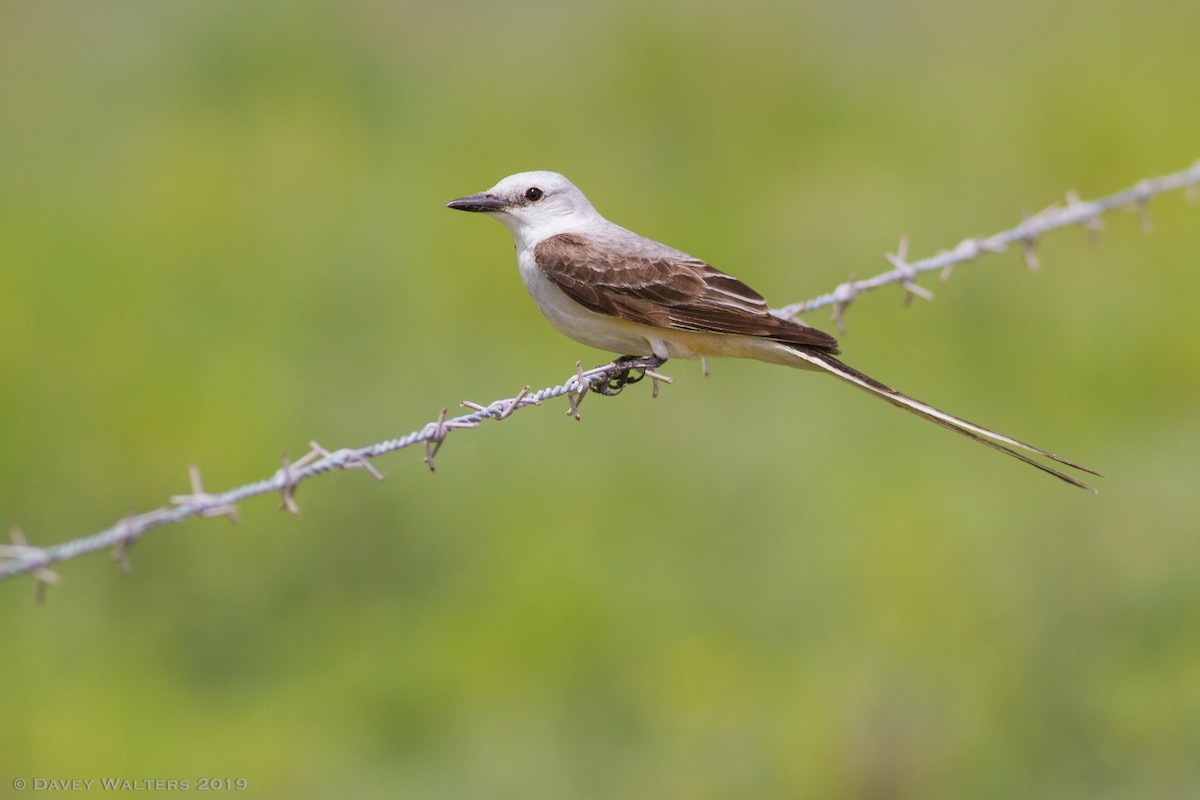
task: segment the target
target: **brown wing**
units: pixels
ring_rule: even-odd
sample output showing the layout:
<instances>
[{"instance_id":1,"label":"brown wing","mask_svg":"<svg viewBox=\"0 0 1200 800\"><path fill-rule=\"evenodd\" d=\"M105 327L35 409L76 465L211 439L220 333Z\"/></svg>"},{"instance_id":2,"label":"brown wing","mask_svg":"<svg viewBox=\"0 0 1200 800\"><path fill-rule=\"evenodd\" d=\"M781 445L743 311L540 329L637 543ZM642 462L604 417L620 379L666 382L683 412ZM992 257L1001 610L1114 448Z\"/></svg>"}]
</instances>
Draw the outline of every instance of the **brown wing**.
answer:
<instances>
[{"instance_id":1,"label":"brown wing","mask_svg":"<svg viewBox=\"0 0 1200 800\"><path fill-rule=\"evenodd\" d=\"M592 311L643 324L681 330L748 335L811 347L832 353L838 352L836 338L819 330L771 315L763 297L742 282L702 262L660 245L641 248L646 252L617 255L612 248L597 245L582 235L568 233L546 238L533 249L537 265L548 278L574 300Z\"/></svg>"}]
</instances>

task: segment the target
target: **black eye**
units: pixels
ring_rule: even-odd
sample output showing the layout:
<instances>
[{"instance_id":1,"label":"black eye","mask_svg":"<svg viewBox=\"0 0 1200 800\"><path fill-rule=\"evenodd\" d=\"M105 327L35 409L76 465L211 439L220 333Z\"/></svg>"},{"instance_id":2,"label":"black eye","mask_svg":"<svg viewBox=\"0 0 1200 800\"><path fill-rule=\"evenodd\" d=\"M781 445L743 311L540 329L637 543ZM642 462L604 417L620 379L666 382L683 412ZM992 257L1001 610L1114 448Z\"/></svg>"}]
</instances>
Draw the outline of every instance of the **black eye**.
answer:
<instances>
[{"instance_id":1,"label":"black eye","mask_svg":"<svg viewBox=\"0 0 1200 800\"><path fill-rule=\"evenodd\" d=\"M541 199L544 195L543 191L537 187L529 187L524 193L524 197L531 202L535 202Z\"/></svg>"}]
</instances>

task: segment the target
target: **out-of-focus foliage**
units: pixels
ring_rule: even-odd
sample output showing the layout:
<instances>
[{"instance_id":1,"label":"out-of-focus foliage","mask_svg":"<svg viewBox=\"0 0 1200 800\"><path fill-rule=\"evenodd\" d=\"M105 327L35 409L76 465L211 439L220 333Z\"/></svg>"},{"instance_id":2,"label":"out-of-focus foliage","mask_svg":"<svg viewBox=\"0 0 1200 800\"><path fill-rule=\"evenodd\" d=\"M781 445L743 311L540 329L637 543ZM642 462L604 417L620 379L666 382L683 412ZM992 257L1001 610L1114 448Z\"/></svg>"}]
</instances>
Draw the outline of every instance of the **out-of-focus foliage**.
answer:
<instances>
[{"instance_id":1,"label":"out-of-focus foliage","mask_svg":"<svg viewBox=\"0 0 1200 800\"><path fill-rule=\"evenodd\" d=\"M1194 304L1200 288L1200 210L1171 195L1154 203L1150 238L1129 213L1110 216L1095 246L1077 229L1041 241L1038 274L1009 253L960 269L932 303L903 307L898 289L864 298L849 311L845 359L919 397L1102 469L1101 494L1091 497L823 378L759 364L668 365L677 382L653 402L644 383L617 399L589 398L581 424L548 407L451 438L431 476L413 451L382 460L386 483L347 473L304 485L297 520L265 500L245 504L238 527L213 519L153 532L134 549L129 579L99 556L62 566L65 583L36 608L30 582L0 584L0 779L246 777L254 797L696 797L1027 798L1182 797L1200 793L1200 498L1200 346ZM0 523L19 522L35 544L80 536L187 489L186 465L199 464L211 489L263 477L315 439L330 448L406 434L460 400L491 401L607 358L555 335L523 294L506 231L442 206L520 169L566 172L608 217L733 271L781 306L886 268L880 255L907 232L914 258L1011 224L1072 188L1094 197L1199 157L1195 2L717 3L36 2L16 0L0 10Z\"/></svg>"}]
</instances>

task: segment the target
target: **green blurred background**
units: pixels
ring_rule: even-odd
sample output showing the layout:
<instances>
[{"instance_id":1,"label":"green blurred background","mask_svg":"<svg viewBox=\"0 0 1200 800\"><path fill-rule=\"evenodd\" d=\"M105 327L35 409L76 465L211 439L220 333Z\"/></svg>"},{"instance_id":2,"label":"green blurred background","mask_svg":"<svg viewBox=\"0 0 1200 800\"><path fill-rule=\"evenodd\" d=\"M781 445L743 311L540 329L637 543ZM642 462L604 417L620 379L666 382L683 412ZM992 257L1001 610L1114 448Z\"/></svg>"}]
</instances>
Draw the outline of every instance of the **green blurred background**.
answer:
<instances>
[{"instance_id":1,"label":"green blurred background","mask_svg":"<svg viewBox=\"0 0 1200 800\"><path fill-rule=\"evenodd\" d=\"M1011 252L961 268L933 302L904 306L898 289L865 296L850 311L842 348L849 363L937 405L1096 466L1107 474L1092 497L824 378L754 363L670 364L676 382L653 401L645 383L614 400L591 397L576 424L562 401L451 438L430 475L416 449L383 458L384 484L350 472L303 485L298 520L265 497L242 505L240 525L206 519L152 532L134 550L128 579L102 554L61 566L64 581L38 608L29 579L0 585L0 797L19 778L246 779L253 797L529 797L1178 798L1200 796L1200 460L1199 211L1176 192L1152 203L1153 236L1129 213L1114 213L1094 246L1079 228L1045 237L1036 274ZM217 490L266 476L313 438L328 447L356 446L407 433L463 399L487 402L607 359L554 333L526 297L504 229L442 207L515 171L549 168L567 173L608 217L727 268L783 306L888 268L881 256L907 232L914 258L1005 228L1075 189L1092 198L1200 158L1196 2L631 2L600 3L40 2L9 0L0 6L0 516L40 544L81 536L186 490L189 463Z\"/></svg>"}]
</instances>

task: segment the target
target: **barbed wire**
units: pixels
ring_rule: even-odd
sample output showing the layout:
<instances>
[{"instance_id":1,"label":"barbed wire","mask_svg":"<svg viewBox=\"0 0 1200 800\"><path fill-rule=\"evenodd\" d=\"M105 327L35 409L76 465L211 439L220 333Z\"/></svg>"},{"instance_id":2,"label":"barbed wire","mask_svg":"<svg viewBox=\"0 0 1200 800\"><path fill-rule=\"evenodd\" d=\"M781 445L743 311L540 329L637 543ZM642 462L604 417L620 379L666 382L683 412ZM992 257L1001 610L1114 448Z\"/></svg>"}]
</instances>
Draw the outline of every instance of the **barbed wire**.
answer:
<instances>
[{"instance_id":1,"label":"barbed wire","mask_svg":"<svg viewBox=\"0 0 1200 800\"><path fill-rule=\"evenodd\" d=\"M915 296L932 301L933 293L915 283L917 275L940 270L943 282L949 278L955 266L974 260L984 253L1003 253L1012 245L1020 245L1024 260L1031 270L1041 267L1036 252L1037 240L1047 232L1073 225L1082 225L1095 235L1104 228L1100 217L1106 212L1121 208L1132 208L1137 211L1143 231L1149 233L1151 229L1147 204L1158 194L1186 188L1191 201L1200 182L1200 160L1188 168L1168 175L1145 179L1130 187L1096 200L1082 201L1074 191L1067 192L1065 205L1055 204L1032 216L1027 216L1017 227L988 236L965 239L954 247L919 261L906 262L907 236L902 236L896 253L884 255L894 269L864 280L850 279L830 292L807 301L783 307L774 312L788 318L829 306L833 306L833 318L844 333L843 315L847 307L862 293L892 284L899 284L907 293L906 302Z\"/></svg>"},{"instance_id":2,"label":"barbed wire","mask_svg":"<svg viewBox=\"0 0 1200 800\"><path fill-rule=\"evenodd\" d=\"M279 493L283 507L295 514L299 512L293 493L301 482L335 470L361 469L381 481L383 477L370 461L392 452L422 444L425 462L433 472L437 453L452 431L477 427L486 420L504 420L520 409L543 405L544 401L566 396L569 415L580 418L580 405L591 390L615 394L609 387L622 385L630 369L652 380L655 397L662 382L671 383L671 379L653 371L659 362L649 359L609 363L586 371L578 361L575 374L558 385L531 392L528 385L512 397L481 405L465 401L460 404L471 412L449 418L444 407L437 418L405 436L361 447L330 451L311 441L309 452L293 463L284 454L281 467L271 477L217 493L206 492L197 467L189 467L191 493L170 497L172 505L139 514L132 513L105 530L50 546L32 546L18 527L10 528L10 544L0 544L0 581L29 573L37 581L39 599L48 586L60 580L51 565L110 548L123 571L129 571L129 550L147 531L194 517L224 516L236 521L238 504L251 497ZM884 255L893 269L862 281L852 278L829 293L772 311L785 318L831 306L839 330L844 330L844 312L861 293L896 283L906 292L906 301L915 296L932 300L932 292L916 283L917 276L940 269L942 280L948 279L953 268L987 253L1005 252L1011 245L1020 245L1025 262L1032 270L1039 267L1035 249L1038 238L1050 231L1077 224L1097 233L1102 228L1101 215L1117 208L1132 208L1139 214L1143 230L1149 231L1148 202L1159 194L1180 189L1189 189L1189 200L1200 182L1200 160L1183 171L1145 180L1106 197L1084 202L1073 192L1068 192L1065 206L1057 204L1024 219L1017 227L988 236L965 239L953 248L917 261L907 262L908 237L902 237L896 252Z\"/></svg>"}]
</instances>

